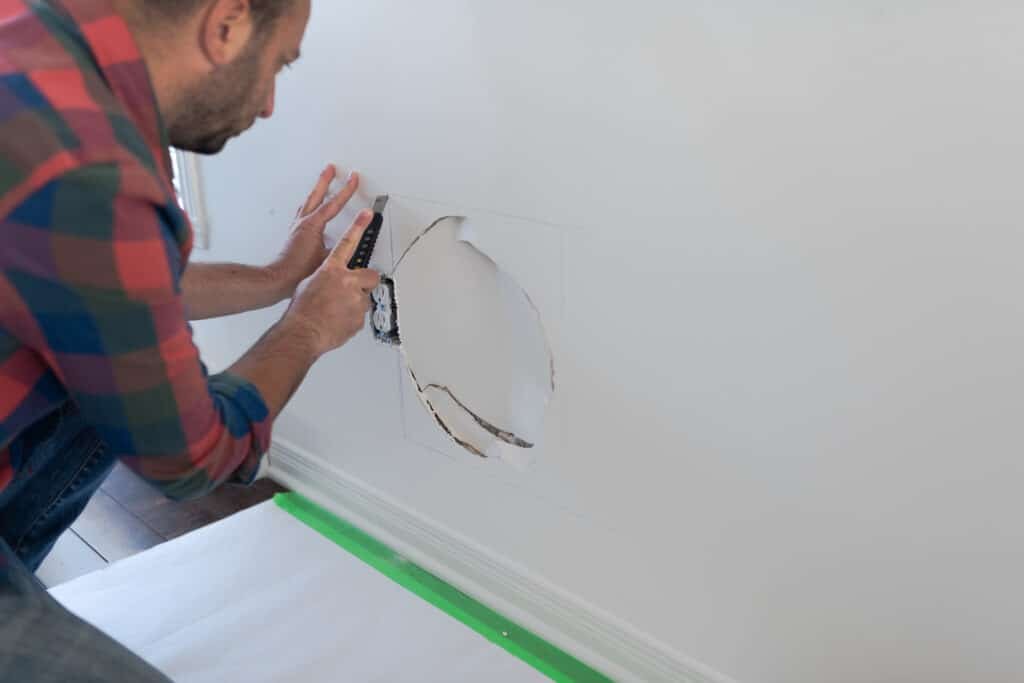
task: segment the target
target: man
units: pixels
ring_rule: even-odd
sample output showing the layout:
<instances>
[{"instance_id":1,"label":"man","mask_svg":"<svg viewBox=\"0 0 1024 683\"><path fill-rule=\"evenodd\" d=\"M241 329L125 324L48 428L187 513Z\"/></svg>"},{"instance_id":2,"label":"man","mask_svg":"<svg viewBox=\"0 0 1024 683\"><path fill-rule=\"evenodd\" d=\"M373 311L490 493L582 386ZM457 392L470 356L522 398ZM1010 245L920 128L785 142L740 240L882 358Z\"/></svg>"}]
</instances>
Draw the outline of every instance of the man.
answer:
<instances>
[{"instance_id":1,"label":"man","mask_svg":"<svg viewBox=\"0 0 1024 683\"><path fill-rule=\"evenodd\" d=\"M251 482L268 447L272 423L317 358L347 342L365 324L369 293L380 280L376 272L349 270L346 265L372 215L365 210L333 253L324 250L323 230L359 188L356 174L334 198L327 197L335 169L325 170L303 208L279 258L265 267L190 264L191 226L175 202L167 146L211 155L274 110L275 75L297 59L310 11L310 0L5 0L0 5L0 594L0 679L5 661L15 661L16 680L36 680L71 656L101 667L127 653L109 655L110 645L36 594L23 570L35 570L61 533L72 523L118 459L173 499L201 496L228 480ZM224 374L208 376L194 346L188 321L262 308L287 299L292 303L284 317ZM52 680L92 680L69 660ZM27 623L10 615L26 603L40 608ZM44 622L58 642L77 646L57 652L50 636L37 633ZM95 681L111 673L97 670Z\"/></svg>"}]
</instances>

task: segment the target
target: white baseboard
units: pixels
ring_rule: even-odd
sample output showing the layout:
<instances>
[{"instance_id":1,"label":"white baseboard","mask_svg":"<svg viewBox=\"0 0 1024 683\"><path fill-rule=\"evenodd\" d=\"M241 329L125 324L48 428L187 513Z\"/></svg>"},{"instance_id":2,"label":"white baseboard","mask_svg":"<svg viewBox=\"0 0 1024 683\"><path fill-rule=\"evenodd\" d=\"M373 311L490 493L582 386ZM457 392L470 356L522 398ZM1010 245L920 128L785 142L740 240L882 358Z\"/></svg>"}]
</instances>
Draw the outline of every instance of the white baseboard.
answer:
<instances>
[{"instance_id":1,"label":"white baseboard","mask_svg":"<svg viewBox=\"0 0 1024 683\"><path fill-rule=\"evenodd\" d=\"M426 518L366 484L286 444L275 442L270 452L270 476L364 530L403 556L484 604L619 682L651 683L732 683L729 679L681 655L611 615L600 610L470 540Z\"/></svg>"}]
</instances>

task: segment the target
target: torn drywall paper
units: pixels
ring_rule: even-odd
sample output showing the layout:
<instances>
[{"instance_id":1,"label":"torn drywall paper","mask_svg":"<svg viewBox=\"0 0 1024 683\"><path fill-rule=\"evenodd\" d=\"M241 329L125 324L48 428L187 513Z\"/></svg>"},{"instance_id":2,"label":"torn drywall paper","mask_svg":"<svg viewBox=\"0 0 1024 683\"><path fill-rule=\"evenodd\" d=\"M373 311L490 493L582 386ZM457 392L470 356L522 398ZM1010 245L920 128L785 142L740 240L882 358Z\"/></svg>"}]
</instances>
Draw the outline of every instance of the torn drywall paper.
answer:
<instances>
[{"instance_id":1,"label":"torn drywall paper","mask_svg":"<svg viewBox=\"0 0 1024 683\"><path fill-rule=\"evenodd\" d=\"M473 244L475 232L471 221L458 217L440 218L416 236L397 261L394 273L403 355L419 397L442 430L465 450L483 457L500 457L509 447L532 448L541 437L545 412L554 388L552 355L538 312L526 292L491 259Z\"/></svg>"}]
</instances>

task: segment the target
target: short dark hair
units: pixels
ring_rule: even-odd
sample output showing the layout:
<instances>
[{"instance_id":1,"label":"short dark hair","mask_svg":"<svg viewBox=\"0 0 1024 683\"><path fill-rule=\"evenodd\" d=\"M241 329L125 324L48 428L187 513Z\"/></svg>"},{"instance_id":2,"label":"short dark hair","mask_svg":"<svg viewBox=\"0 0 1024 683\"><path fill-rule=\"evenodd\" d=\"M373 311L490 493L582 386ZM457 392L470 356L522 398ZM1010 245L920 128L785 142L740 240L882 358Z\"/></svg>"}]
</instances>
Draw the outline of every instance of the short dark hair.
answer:
<instances>
[{"instance_id":1,"label":"short dark hair","mask_svg":"<svg viewBox=\"0 0 1024 683\"><path fill-rule=\"evenodd\" d=\"M150 18L156 19L177 20L190 16L204 6L209 4L212 0L138 0L141 6ZM265 29L271 27L289 7L293 4L293 0L250 0L251 11L257 31L261 32Z\"/></svg>"}]
</instances>

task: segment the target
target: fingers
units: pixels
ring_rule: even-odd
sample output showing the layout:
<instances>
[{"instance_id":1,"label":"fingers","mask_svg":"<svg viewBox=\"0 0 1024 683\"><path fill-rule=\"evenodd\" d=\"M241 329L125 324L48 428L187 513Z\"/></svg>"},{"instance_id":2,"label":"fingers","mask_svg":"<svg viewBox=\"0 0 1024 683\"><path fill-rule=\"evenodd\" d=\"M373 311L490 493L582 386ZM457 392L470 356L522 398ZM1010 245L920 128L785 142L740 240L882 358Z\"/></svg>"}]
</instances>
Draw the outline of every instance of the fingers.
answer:
<instances>
[{"instance_id":1,"label":"fingers","mask_svg":"<svg viewBox=\"0 0 1024 683\"><path fill-rule=\"evenodd\" d=\"M344 187L335 196L331 198L319 209L317 219L325 225L339 214L358 190L360 181L360 177L358 173L352 172Z\"/></svg>"},{"instance_id":2,"label":"fingers","mask_svg":"<svg viewBox=\"0 0 1024 683\"><path fill-rule=\"evenodd\" d=\"M335 246L329 258L339 263L347 268L348 264L351 260L365 231L372 221L374 215L371 210L367 209L360 212L352 226L339 243Z\"/></svg>"},{"instance_id":3,"label":"fingers","mask_svg":"<svg viewBox=\"0 0 1024 683\"><path fill-rule=\"evenodd\" d=\"M368 293L372 292L380 283L381 277L377 271L370 269L360 269L353 272L361 289Z\"/></svg>"},{"instance_id":4,"label":"fingers","mask_svg":"<svg viewBox=\"0 0 1024 683\"><path fill-rule=\"evenodd\" d=\"M336 169L333 164L327 166L321 174L314 188L299 212L299 217L304 217L315 211L323 202L327 195L331 183L334 179L336 175Z\"/></svg>"}]
</instances>

